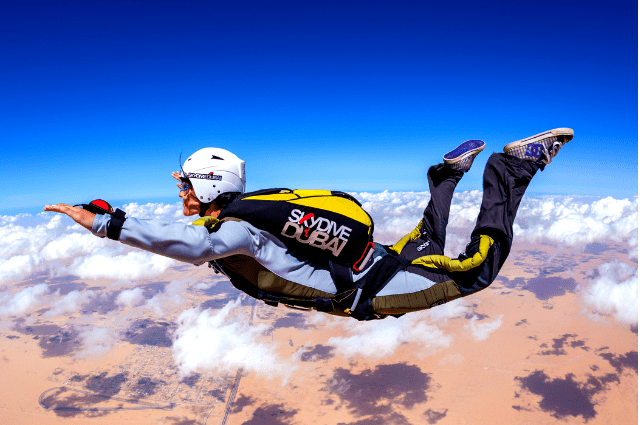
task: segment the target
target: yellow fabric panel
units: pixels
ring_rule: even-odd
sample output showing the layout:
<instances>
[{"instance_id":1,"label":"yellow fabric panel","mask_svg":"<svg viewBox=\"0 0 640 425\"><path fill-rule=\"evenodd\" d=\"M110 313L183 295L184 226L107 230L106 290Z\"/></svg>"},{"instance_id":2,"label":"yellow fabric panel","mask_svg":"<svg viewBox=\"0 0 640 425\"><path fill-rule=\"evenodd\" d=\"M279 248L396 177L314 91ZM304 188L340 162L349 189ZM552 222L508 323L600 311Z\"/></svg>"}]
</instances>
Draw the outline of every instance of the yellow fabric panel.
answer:
<instances>
[{"instance_id":1,"label":"yellow fabric panel","mask_svg":"<svg viewBox=\"0 0 640 425\"><path fill-rule=\"evenodd\" d=\"M289 201L289 203L303 206L307 206L334 212L348 217L366 225L371 226L372 222L369 216L356 204L345 198L334 196L330 197L324 198L303 198Z\"/></svg>"},{"instance_id":2,"label":"yellow fabric panel","mask_svg":"<svg viewBox=\"0 0 640 425\"><path fill-rule=\"evenodd\" d=\"M264 195L260 195L242 198L248 200L256 200L279 201L287 201L298 198L293 193L289 192L280 193Z\"/></svg>"},{"instance_id":3,"label":"yellow fabric panel","mask_svg":"<svg viewBox=\"0 0 640 425\"><path fill-rule=\"evenodd\" d=\"M293 204L321 209L337 213L348 217L366 225L371 227L372 223L370 218L361 208L356 206L351 200L337 196L332 196L331 191L323 190L296 190L293 192L287 192L275 194L261 195L252 196L244 198L243 200L287 201ZM320 198L326 195L326 198Z\"/></svg>"},{"instance_id":4,"label":"yellow fabric panel","mask_svg":"<svg viewBox=\"0 0 640 425\"><path fill-rule=\"evenodd\" d=\"M220 219L209 216L205 216L205 217L200 218L191 223L193 225L198 225L203 226L207 228L210 228L216 225L219 221L219 220Z\"/></svg>"},{"instance_id":5,"label":"yellow fabric panel","mask_svg":"<svg viewBox=\"0 0 640 425\"><path fill-rule=\"evenodd\" d=\"M440 255L431 255L418 258L412 261L412 264L434 268L445 269L451 272L455 272L466 271L481 265L487 257L489 248L493 245L494 241L491 237L481 234L478 252L476 252L472 257L462 261L458 260L454 260L448 257Z\"/></svg>"},{"instance_id":6,"label":"yellow fabric panel","mask_svg":"<svg viewBox=\"0 0 640 425\"><path fill-rule=\"evenodd\" d=\"M306 190L302 190L286 191L286 192L271 194L261 195L257 195L243 198L249 200L265 200L270 201L293 200L299 197L318 196L330 196L332 191L322 190Z\"/></svg>"},{"instance_id":7,"label":"yellow fabric panel","mask_svg":"<svg viewBox=\"0 0 640 425\"><path fill-rule=\"evenodd\" d=\"M402 238L394 245L388 248L398 254L402 253L401 252L408 243L418 238L421 234L421 229L423 221L421 219L418 225L411 233L406 235Z\"/></svg>"},{"instance_id":8,"label":"yellow fabric panel","mask_svg":"<svg viewBox=\"0 0 640 425\"><path fill-rule=\"evenodd\" d=\"M301 189L297 189L293 191L295 192L294 193L302 197L317 196L330 196L332 195L331 191L325 190L313 190Z\"/></svg>"}]
</instances>

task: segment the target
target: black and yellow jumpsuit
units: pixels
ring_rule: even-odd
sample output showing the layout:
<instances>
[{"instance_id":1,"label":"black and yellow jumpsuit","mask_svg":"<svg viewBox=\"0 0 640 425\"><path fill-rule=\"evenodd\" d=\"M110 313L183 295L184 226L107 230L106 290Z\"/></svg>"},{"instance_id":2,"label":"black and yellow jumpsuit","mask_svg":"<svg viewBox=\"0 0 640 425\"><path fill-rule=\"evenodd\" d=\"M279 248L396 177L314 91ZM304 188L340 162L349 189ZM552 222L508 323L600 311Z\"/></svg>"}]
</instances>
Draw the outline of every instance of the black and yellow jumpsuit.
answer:
<instances>
[{"instance_id":1,"label":"black and yellow jumpsuit","mask_svg":"<svg viewBox=\"0 0 640 425\"><path fill-rule=\"evenodd\" d=\"M375 245L375 251L368 264L357 273L345 267L335 265L323 257L313 257L290 250L277 236L241 220L197 220L193 225L127 217L123 220L113 220L109 214L95 216L92 231L98 237L110 237L131 246L195 265L208 263L226 273L235 286L250 295L273 305L282 304L300 307L309 307L335 315L349 315L362 321L426 309L484 289L495 279L509 252L513 236L513 225L518 207L528 185L540 166L534 162L495 152L487 161L483 181L483 199L476 225L465 253L455 260L443 256L450 208L454 190L464 173L441 164L431 167L428 173L431 199L418 226L393 246ZM109 233L115 225L118 231Z\"/></svg>"},{"instance_id":2,"label":"black and yellow jumpsuit","mask_svg":"<svg viewBox=\"0 0 640 425\"><path fill-rule=\"evenodd\" d=\"M442 164L431 167L428 173L431 198L417 227L389 249L411 262L404 270L426 277L437 284L420 291L399 294L391 288L382 289L372 301L373 310L382 314L398 314L432 307L481 290L489 286L497 276L509 253L513 237L513 225L519 205L532 178L542 166L537 163L501 153L494 153L488 158L483 177L483 199L475 227L465 251L455 260L443 256L446 239L446 230L454 189L463 175L462 171L451 169Z\"/></svg>"}]
</instances>

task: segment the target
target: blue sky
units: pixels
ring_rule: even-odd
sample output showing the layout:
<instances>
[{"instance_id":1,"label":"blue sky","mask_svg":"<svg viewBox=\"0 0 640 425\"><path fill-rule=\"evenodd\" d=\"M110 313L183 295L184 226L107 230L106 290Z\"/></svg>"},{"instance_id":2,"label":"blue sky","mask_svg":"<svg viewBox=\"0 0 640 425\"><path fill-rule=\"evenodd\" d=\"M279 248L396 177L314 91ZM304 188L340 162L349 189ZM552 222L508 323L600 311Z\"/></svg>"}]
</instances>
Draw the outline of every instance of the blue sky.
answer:
<instances>
[{"instance_id":1,"label":"blue sky","mask_svg":"<svg viewBox=\"0 0 640 425\"><path fill-rule=\"evenodd\" d=\"M426 170L459 142L479 137L488 145L458 188L462 190L481 189L482 166L491 151L500 151L504 144L554 127L572 127L577 136L530 186L530 194L632 197L638 194L638 14L636 1L543 1L531 2L493 1L408 2L398 1L47 1L3 0L0 26L0 138L3 148L1 175L6 184L0 197L0 213L35 211L52 202L80 203L99 197L118 205L125 201L179 200L170 172L178 169L178 160L205 146L228 148L247 162L248 191L268 187L321 188L355 191L407 191L427 189Z\"/></svg>"}]
</instances>

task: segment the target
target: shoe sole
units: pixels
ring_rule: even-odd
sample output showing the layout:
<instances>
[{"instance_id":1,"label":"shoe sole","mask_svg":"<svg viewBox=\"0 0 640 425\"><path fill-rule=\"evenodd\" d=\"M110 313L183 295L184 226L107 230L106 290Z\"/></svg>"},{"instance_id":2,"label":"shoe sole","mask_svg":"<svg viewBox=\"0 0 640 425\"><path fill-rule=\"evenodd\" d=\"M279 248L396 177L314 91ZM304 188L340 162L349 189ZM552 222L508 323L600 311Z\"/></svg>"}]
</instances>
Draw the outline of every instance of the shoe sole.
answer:
<instances>
[{"instance_id":1,"label":"shoe sole","mask_svg":"<svg viewBox=\"0 0 640 425\"><path fill-rule=\"evenodd\" d=\"M514 149L534 143L539 143L546 139L553 137L565 137L563 144L567 143L572 139L574 135L574 131L569 128L558 128L556 129L550 130L527 138L512 142L506 145L503 150L506 153Z\"/></svg>"},{"instance_id":2,"label":"shoe sole","mask_svg":"<svg viewBox=\"0 0 640 425\"><path fill-rule=\"evenodd\" d=\"M454 150L449 152L443 156L443 162L450 165L461 161L467 158L472 155L476 155L483 150L486 146L485 142L478 140L470 140L462 143Z\"/></svg>"}]
</instances>

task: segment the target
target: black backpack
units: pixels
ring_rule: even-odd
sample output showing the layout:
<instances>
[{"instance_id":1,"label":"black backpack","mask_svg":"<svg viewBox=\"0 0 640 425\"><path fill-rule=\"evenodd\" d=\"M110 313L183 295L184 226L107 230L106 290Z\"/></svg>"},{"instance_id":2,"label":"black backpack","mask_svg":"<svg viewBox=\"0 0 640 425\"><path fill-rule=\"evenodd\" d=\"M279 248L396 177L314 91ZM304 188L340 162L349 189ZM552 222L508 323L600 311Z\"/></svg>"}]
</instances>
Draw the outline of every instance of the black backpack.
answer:
<instances>
[{"instance_id":1,"label":"black backpack","mask_svg":"<svg viewBox=\"0 0 640 425\"><path fill-rule=\"evenodd\" d=\"M239 196L221 211L219 219L230 218L237 218L245 221L276 236L289 248L323 255L332 262L359 270L358 266L366 263L373 251L373 235L374 225L371 217L354 197L344 192L320 190L293 190L276 188L247 193Z\"/></svg>"}]
</instances>

